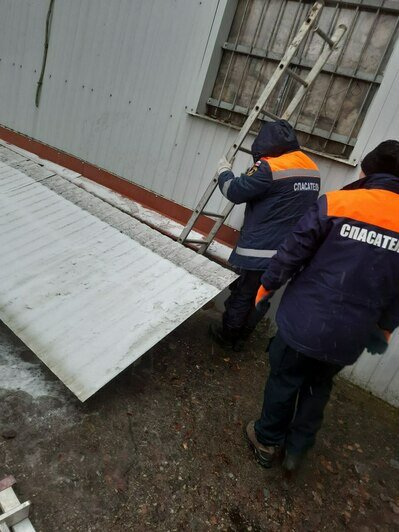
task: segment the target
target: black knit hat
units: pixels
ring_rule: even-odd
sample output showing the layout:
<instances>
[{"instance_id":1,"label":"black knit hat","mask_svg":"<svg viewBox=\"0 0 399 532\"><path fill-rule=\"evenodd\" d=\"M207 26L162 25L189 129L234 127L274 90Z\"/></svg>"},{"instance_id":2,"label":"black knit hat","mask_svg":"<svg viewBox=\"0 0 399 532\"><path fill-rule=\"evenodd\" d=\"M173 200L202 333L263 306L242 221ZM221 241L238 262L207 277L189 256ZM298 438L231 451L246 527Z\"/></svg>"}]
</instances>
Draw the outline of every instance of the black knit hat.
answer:
<instances>
[{"instance_id":1,"label":"black knit hat","mask_svg":"<svg viewBox=\"0 0 399 532\"><path fill-rule=\"evenodd\" d=\"M399 177L399 141L393 140L386 140L378 145L376 148L367 154L361 163L361 168L366 176L377 173L387 173Z\"/></svg>"}]
</instances>

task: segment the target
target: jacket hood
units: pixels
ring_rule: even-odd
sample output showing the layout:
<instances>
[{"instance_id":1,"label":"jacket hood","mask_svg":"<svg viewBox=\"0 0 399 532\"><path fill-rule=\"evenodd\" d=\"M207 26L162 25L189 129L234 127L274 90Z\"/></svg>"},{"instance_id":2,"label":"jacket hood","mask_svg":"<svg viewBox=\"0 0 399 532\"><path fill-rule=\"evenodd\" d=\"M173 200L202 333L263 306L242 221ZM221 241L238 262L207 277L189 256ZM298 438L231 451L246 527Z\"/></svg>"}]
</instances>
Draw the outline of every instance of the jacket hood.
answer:
<instances>
[{"instance_id":1,"label":"jacket hood","mask_svg":"<svg viewBox=\"0 0 399 532\"><path fill-rule=\"evenodd\" d=\"M298 141L293 127L286 120L278 120L274 122L266 122L261 129L254 141L251 148L252 154L255 162L262 157L277 157L289 152L295 151L300 149Z\"/></svg>"},{"instance_id":2,"label":"jacket hood","mask_svg":"<svg viewBox=\"0 0 399 532\"><path fill-rule=\"evenodd\" d=\"M342 190L370 189L380 189L387 190L392 192L399 193L399 177L388 173L375 173L370 175L366 176L344 186Z\"/></svg>"}]
</instances>

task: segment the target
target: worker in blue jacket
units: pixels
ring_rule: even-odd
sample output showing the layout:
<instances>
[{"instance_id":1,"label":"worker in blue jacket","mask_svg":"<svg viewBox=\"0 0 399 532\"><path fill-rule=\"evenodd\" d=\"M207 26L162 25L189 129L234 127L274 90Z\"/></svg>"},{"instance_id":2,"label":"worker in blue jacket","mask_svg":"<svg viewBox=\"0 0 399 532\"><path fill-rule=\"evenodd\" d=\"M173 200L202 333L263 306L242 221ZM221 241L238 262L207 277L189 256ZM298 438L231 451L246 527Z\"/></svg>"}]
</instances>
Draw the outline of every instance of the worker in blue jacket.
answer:
<instances>
[{"instance_id":1,"label":"worker in blue jacket","mask_svg":"<svg viewBox=\"0 0 399 532\"><path fill-rule=\"evenodd\" d=\"M316 434L322 423L323 412L329 398L334 376L345 366L353 364L366 347L370 353L382 353L386 350L391 333L399 324L399 141L390 140L384 142L366 156L362 163L363 177L342 190L326 193L305 214L271 260L261 279L257 300L258 307L265 303L272 293L291 279L281 301L276 318L279 331L269 347L270 374L265 387L263 408L260 419L249 423L246 429L247 436L259 462L269 468L276 456L285 448L284 468L289 471L297 469L308 449L313 446Z\"/></svg>"},{"instance_id":2,"label":"worker in blue jacket","mask_svg":"<svg viewBox=\"0 0 399 532\"><path fill-rule=\"evenodd\" d=\"M317 166L306 154L301 151L293 128L287 121L280 120L263 125L252 146L254 165L239 177L235 177L225 157L220 161L218 170L220 190L227 199L236 204L246 203L245 215L238 242L229 259L230 264L241 274L231 287L231 296L227 299L221 327L212 323L210 330L212 337L223 347L239 350L265 312L254 311L254 304L262 273L275 253L277 248L307 209L317 200L320 187L320 174Z\"/></svg>"}]
</instances>

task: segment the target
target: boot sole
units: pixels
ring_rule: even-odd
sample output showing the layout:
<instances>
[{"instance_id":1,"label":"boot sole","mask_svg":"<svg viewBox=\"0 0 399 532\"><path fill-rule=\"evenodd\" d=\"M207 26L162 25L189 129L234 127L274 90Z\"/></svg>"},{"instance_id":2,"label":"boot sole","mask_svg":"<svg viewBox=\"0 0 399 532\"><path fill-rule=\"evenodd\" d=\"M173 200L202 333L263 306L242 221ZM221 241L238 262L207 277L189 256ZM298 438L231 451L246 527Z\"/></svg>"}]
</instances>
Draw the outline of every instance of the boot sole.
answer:
<instances>
[{"instance_id":1,"label":"boot sole","mask_svg":"<svg viewBox=\"0 0 399 532\"><path fill-rule=\"evenodd\" d=\"M244 436L246 440L249 447L253 453L258 464L262 466L263 468L268 469L272 468L274 460L274 457L270 459L266 459L262 456L257 448L254 444L250 439L246 431L246 427L243 428Z\"/></svg>"}]
</instances>

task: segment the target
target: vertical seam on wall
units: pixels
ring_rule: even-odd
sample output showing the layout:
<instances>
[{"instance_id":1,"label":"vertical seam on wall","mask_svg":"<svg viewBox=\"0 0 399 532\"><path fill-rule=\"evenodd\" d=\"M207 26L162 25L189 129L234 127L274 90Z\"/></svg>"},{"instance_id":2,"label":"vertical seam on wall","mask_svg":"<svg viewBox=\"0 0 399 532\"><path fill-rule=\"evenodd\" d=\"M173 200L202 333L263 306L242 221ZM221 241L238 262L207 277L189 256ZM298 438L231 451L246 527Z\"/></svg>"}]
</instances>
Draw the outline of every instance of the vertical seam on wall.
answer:
<instances>
[{"instance_id":1,"label":"vertical seam on wall","mask_svg":"<svg viewBox=\"0 0 399 532\"><path fill-rule=\"evenodd\" d=\"M215 19L219 8L220 2L220 0L218 0L217 3L214 13L210 29L208 35L206 43L204 48L202 57L199 68L199 72L201 70L208 47L209 42L213 29L215 23Z\"/></svg>"}]
</instances>

